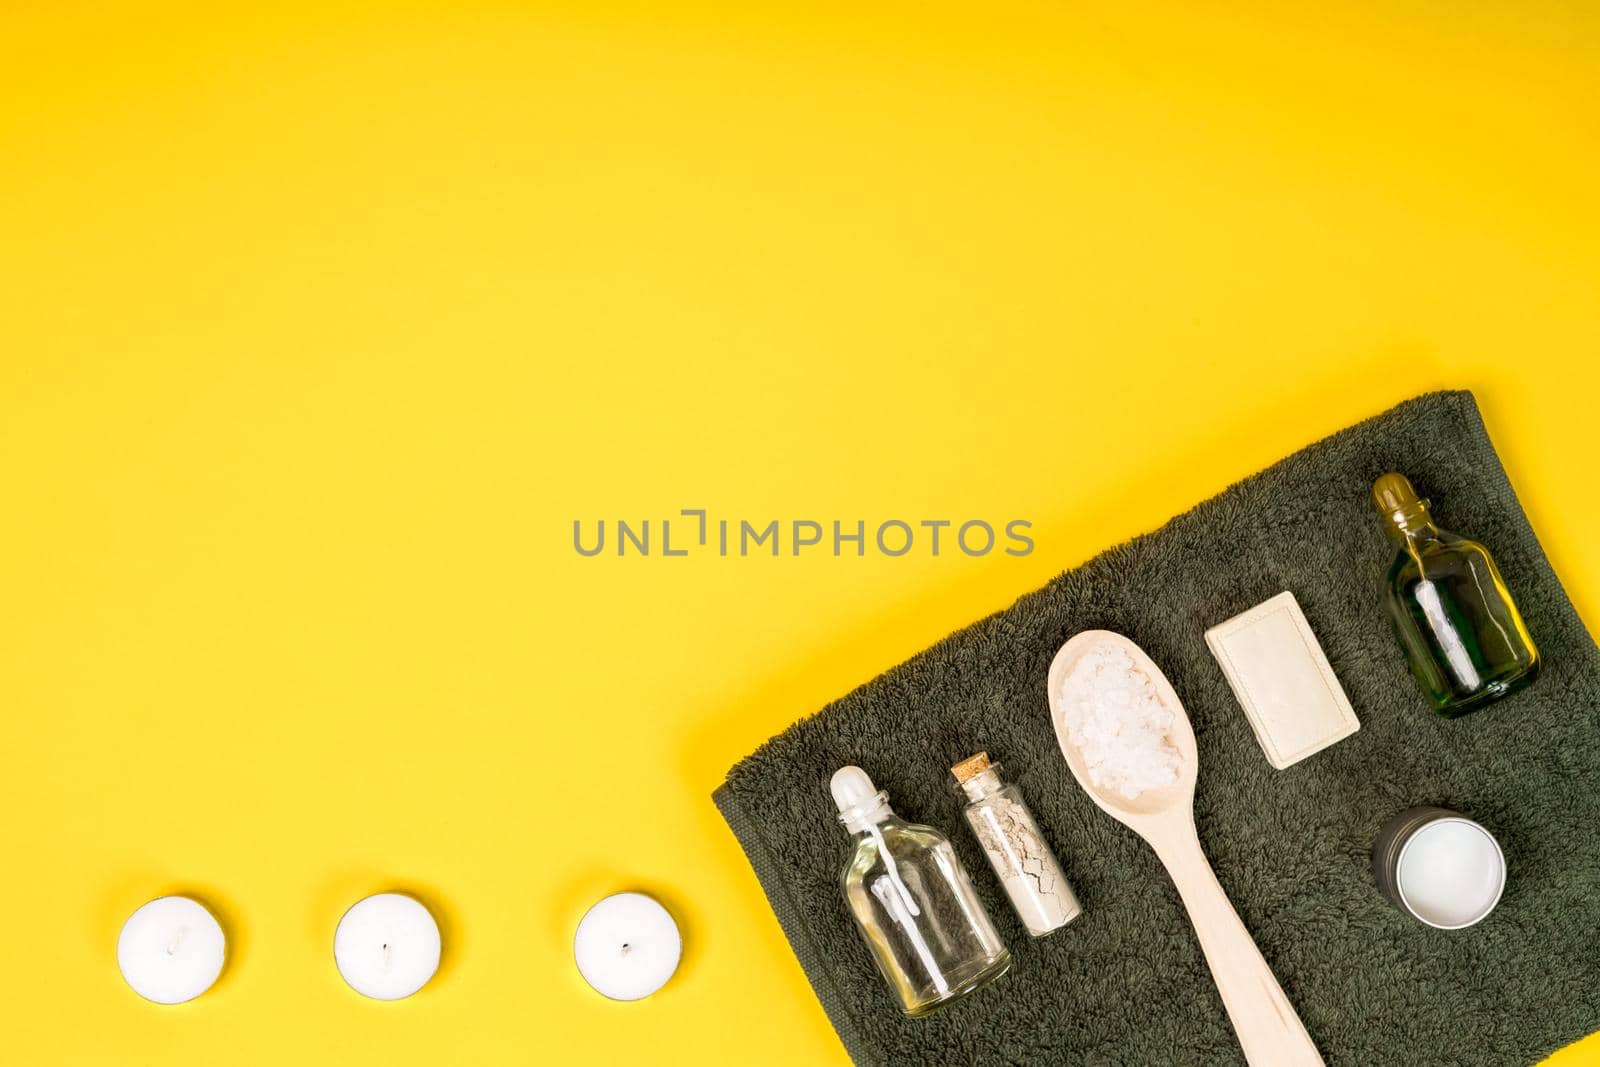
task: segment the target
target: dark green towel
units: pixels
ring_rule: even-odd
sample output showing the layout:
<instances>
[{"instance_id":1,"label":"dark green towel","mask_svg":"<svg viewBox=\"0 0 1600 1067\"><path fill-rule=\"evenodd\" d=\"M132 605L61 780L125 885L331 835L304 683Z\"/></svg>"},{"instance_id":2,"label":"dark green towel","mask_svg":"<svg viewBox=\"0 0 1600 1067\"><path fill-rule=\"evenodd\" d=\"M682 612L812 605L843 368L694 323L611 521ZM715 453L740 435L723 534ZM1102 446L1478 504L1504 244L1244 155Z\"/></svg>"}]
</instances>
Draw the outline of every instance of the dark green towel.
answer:
<instances>
[{"instance_id":1,"label":"dark green towel","mask_svg":"<svg viewBox=\"0 0 1600 1067\"><path fill-rule=\"evenodd\" d=\"M1600 654L1566 598L1515 498L1468 392L1425 395L1313 445L1135 541L1117 547L887 673L771 740L732 770L714 799L743 846L799 959L850 1054L860 1064L1223 1064L1243 1061L1175 891L1148 847L1087 800L1059 755L1044 696L1047 668L1059 645L1079 630L1104 627L1131 636L1163 667L1190 712L1201 758L1196 803L1200 837L1222 883L1330 1065L1526 1064L1600 1027ZM848 846L827 791L830 772L849 762L867 769L903 817L940 827L953 839L1015 956L1012 971L995 984L925 1019L905 1019L881 982L840 896L838 880ZM1530 689L1456 722L1432 717L1389 629L1380 592L1392 554L1367 497L1374 476L1391 468L1409 474L1445 527L1483 541L1497 558L1546 662ZM1287 588L1296 595L1362 721L1359 733L1285 771L1270 767L1203 640L1203 630ZM1501 906L1477 928L1445 933L1408 919L1377 894L1367 852L1383 820L1423 802L1451 807L1483 823L1500 839L1510 865ZM1072 925L1039 942L1027 938L966 828L946 768L981 748L1007 765L1058 851L1086 910Z\"/></svg>"}]
</instances>

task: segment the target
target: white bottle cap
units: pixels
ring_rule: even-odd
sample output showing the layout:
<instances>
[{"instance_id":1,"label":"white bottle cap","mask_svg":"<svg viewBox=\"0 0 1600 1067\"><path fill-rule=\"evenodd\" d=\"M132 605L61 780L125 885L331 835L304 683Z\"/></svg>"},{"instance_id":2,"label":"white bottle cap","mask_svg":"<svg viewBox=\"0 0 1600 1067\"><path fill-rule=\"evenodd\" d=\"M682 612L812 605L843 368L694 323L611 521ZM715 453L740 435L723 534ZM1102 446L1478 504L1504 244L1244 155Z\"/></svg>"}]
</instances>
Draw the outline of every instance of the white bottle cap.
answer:
<instances>
[{"instance_id":1,"label":"white bottle cap","mask_svg":"<svg viewBox=\"0 0 1600 1067\"><path fill-rule=\"evenodd\" d=\"M841 813L858 806L870 799L878 792L869 775L859 767L851 765L840 768L831 778L830 787L833 799Z\"/></svg>"},{"instance_id":2,"label":"white bottle cap","mask_svg":"<svg viewBox=\"0 0 1600 1067\"><path fill-rule=\"evenodd\" d=\"M887 808L887 795L878 790L867 773L854 765L841 768L835 772L830 781L830 790L834 801L840 812L841 820L850 831L857 831L872 823L881 812Z\"/></svg>"}]
</instances>

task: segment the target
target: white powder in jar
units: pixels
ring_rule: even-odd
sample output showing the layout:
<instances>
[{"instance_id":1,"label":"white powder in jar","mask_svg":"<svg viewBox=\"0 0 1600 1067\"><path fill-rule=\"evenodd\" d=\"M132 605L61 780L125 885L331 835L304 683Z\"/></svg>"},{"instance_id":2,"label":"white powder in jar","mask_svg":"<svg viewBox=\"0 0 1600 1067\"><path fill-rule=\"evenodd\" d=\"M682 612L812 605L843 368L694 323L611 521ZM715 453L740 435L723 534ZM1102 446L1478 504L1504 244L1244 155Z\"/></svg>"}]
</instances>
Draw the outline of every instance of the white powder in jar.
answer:
<instances>
[{"instance_id":1,"label":"white powder in jar","mask_svg":"<svg viewBox=\"0 0 1600 1067\"><path fill-rule=\"evenodd\" d=\"M1122 648L1104 647L1090 650L1077 661L1065 679L1056 698L1056 713L1064 718L1071 741L1081 753L1090 778L1097 788L1114 791L1127 799L1176 783L1181 755L1167 738L1175 717L1161 702L1154 682Z\"/></svg>"}]
</instances>

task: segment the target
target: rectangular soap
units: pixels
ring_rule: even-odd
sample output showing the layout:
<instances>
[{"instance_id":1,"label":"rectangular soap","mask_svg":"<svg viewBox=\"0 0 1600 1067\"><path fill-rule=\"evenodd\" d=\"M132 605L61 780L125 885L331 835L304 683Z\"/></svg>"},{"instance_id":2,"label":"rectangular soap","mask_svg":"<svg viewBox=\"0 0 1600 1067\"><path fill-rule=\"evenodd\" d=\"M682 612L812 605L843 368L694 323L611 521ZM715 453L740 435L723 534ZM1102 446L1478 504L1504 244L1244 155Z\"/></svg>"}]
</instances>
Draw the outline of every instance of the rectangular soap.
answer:
<instances>
[{"instance_id":1,"label":"rectangular soap","mask_svg":"<svg viewBox=\"0 0 1600 1067\"><path fill-rule=\"evenodd\" d=\"M1293 594L1286 591L1206 631L1205 639L1244 711L1270 764L1282 770L1359 730L1359 721Z\"/></svg>"}]
</instances>

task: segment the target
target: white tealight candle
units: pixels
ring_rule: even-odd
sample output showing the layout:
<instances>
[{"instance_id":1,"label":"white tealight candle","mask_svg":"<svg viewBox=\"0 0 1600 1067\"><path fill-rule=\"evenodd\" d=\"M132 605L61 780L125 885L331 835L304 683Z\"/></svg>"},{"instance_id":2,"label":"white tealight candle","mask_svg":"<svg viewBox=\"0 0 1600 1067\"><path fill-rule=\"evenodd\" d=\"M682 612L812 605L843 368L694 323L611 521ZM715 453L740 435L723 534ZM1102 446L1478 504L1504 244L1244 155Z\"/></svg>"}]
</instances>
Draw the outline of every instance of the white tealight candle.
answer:
<instances>
[{"instance_id":1,"label":"white tealight candle","mask_svg":"<svg viewBox=\"0 0 1600 1067\"><path fill-rule=\"evenodd\" d=\"M159 1004L177 1004L192 1000L208 990L219 977L225 962L225 934L213 914L195 900L177 895L151 900L133 913L123 926L117 944L118 965L127 984L143 998Z\"/></svg>"},{"instance_id":2,"label":"white tealight candle","mask_svg":"<svg viewBox=\"0 0 1600 1067\"><path fill-rule=\"evenodd\" d=\"M680 961L682 946L679 928L668 911L654 899L641 893L628 892L606 897L590 908L578 925L574 945L577 966L584 979L601 994L615 1000L629 1001L644 998L660 989L674 973Z\"/></svg>"},{"instance_id":3,"label":"white tealight candle","mask_svg":"<svg viewBox=\"0 0 1600 1067\"><path fill-rule=\"evenodd\" d=\"M335 960L342 977L357 992L378 1000L399 1000L419 991L437 972L441 955L441 937L437 923L424 905L406 894L384 893L365 898L350 908L340 920L335 935Z\"/></svg>"}]
</instances>

